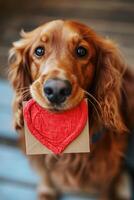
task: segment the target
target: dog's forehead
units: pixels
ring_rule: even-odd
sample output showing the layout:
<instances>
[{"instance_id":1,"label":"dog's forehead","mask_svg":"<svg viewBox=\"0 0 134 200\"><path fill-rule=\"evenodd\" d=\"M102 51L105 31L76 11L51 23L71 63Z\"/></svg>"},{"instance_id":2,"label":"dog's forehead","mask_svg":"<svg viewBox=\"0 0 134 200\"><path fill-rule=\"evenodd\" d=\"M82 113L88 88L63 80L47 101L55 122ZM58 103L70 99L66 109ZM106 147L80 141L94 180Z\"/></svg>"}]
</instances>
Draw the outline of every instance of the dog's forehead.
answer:
<instances>
[{"instance_id":1,"label":"dog's forehead","mask_svg":"<svg viewBox=\"0 0 134 200\"><path fill-rule=\"evenodd\" d=\"M46 24L43 28L41 32L41 38L43 38L44 40L45 36L50 37L54 35L58 36L57 37L59 36L59 39L64 38L64 39L66 38L79 37L80 35L78 30L72 28L69 24L70 23L65 23L64 21L60 20L57 20L50 22Z\"/></svg>"},{"instance_id":2,"label":"dog's forehead","mask_svg":"<svg viewBox=\"0 0 134 200\"><path fill-rule=\"evenodd\" d=\"M56 31L60 31L63 26L64 22L65 21L59 20L55 20L50 22L49 22L45 24L43 28L41 33L42 35L46 33Z\"/></svg>"}]
</instances>

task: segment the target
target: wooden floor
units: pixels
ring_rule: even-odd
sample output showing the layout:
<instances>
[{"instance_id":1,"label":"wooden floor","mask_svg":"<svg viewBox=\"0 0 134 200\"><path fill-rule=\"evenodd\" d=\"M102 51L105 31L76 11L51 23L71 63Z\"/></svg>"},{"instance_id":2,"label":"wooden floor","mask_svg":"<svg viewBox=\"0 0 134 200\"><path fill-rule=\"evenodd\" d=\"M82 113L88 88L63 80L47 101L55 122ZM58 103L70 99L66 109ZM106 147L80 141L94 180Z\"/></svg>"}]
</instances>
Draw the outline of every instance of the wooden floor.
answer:
<instances>
[{"instance_id":1,"label":"wooden floor","mask_svg":"<svg viewBox=\"0 0 134 200\"><path fill-rule=\"evenodd\" d=\"M37 199L36 190L35 190L38 178L30 167L27 160L17 147L17 135L12 128L11 123L11 101L13 93L7 81L7 60L9 48L11 47L11 43L19 38L19 33L21 29L28 31L47 21L60 18L65 19L72 19L79 20L89 25L99 33L106 37L109 37L118 43L123 52L124 56L132 69L134 69L133 65L134 61L134 0L110 0L112 1L104 0L40 0L36 1L30 0L25 1L23 0L0 0L0 6L1 10L0 15L1 19L0 28L0 100L0 170L0 200L32 200ZM64 200L81 199L83 198L67 197L65 195Z\"/></svg>"},{"instance_id":2,"label":"wooden floor","mask_svg":"<svg viewBox=\"0 0 134 200\"><path fill-rule=\"evenodd\" d=\"M36 174L31 169L28 162L26 158L22 153L17 147L17 135L12 128L11 103L12 95L12 91L7 81L3 81L0 81L0 94L2 94L1 98L0 99L0 200L32 200L37 199L36 196L36 186L38 178Z\"/></svg>"}]
</instances>

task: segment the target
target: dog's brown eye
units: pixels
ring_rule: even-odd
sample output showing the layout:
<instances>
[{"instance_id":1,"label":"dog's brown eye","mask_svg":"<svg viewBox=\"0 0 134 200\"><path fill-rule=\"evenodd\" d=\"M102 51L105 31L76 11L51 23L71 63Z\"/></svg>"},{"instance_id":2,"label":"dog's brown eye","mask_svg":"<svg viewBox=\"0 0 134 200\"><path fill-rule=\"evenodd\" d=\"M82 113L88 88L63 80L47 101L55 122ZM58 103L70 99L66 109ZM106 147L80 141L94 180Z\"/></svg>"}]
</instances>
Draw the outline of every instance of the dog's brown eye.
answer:
<instances>
[{"instance_id":1,"label":"dog's brown eye","mask_svg":"<svg viewBox=\"0 0 134 200\"><path fill-rule=\"evenodd\" d=\"M78 57L83 57L87 55L87 49L82 46L80 46L76 48L76 53Z\"/></svg>"},{"instance_id":2,"label":"dog's brown eye","mask_svg":"<svg viewBox=\"0 0 134 200\"><path fill-rule=\"evenodd\" d=\"M41 47L38 47L36 48L34 53L35 53L36 56L39 57L43 56L45 53L45 48L40 46Z\"/></svg>"}]
</instances>

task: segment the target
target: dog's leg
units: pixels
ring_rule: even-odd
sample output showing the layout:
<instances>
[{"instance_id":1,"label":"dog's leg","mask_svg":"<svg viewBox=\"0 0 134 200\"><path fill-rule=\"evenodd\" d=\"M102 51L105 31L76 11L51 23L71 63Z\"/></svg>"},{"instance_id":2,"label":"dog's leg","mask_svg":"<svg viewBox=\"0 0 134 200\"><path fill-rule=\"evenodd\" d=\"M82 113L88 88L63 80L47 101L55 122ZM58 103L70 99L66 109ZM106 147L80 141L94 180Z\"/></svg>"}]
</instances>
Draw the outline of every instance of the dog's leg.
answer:
<instances>
[{"instance_id":1,"label":"dog's leg","mask_svg":"<svg viewBox=\"0 0 134 200\"><path fill-rule=\"evenodd\" d=\"M44 173L43 177L41 178L43 178L41 182L38 187L38 199L41 200L57 200L58 196L58 194L56 190L52 184L49 176L47 173Z\"/></svg>"},{"instance_id":2,"label":"dog's leg","mask_svg":"<svg viewBox=\"0 0 134 200\"><path fill-rule=\"evenodd\" d=\"M51 179L51 175L49 170L47 169L49 168L46 168L44 160L45 160L45 156L48 156L46 155L36 155L32 156L29 156L29 159L32 166L37 172L39 175L39 176L41 179L40 183L37 189L38 189L38 199L41 200L57 200L58 192Z\"/></svg>"},{"instance_id":3,"label":"dog's leg","mask_svg":"<svg viewBox=\"0 0 134 200\"><path fill-rule=\"evenodd\" d=\"M132 183L130 175L126 172L125 172L120 175L122 176L120 176L115 189L116 196L118 200L131 200L132 198Z\"/></svg>"}]
</instances>

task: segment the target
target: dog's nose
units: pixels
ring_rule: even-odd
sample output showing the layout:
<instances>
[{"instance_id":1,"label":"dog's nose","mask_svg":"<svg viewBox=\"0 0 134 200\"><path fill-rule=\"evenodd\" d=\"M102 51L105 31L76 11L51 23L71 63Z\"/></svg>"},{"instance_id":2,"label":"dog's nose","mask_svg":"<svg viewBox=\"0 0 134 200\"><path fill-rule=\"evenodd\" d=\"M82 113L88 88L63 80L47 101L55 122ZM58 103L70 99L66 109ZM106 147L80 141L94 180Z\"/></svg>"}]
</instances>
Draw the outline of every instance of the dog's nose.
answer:
<instances>
[{"instance_id":1,"label":"dog's nose","mask_svg":"<svg viewBox=\"0 0 134 200\"><path fill-rule=\"evenodd\" d=\"M48 80L47 80L44 86L44 91L45 95L50 102L53 103L58 104L63 103L66 99L71 93L72 89L71 83L67 80L55 79L50 79Z\"/></svg>"}]
</instances>

